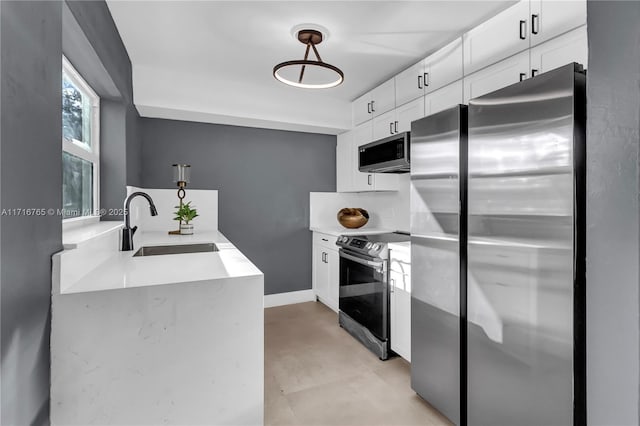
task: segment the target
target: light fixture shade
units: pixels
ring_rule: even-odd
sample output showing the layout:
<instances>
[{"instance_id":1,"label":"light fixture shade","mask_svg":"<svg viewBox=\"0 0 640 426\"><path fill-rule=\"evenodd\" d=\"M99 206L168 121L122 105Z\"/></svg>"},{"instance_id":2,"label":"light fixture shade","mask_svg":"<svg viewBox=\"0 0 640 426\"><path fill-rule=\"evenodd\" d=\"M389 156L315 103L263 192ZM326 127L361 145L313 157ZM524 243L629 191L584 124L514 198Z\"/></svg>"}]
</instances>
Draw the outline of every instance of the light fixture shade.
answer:
<instances>
[{"instance_id":1,"label":"light fixture shade","mask_svg":"<svg viewBox=\"0 0 640 426\"><path fill-rule=\"evenodd\" d=\"M191 166L184 164L173 164L173 181L179 183L190 183L190 170Z\"/></svg>"},{"instance_id":2,"label":"light fixture shade","mask_svg":"<svg viewBox=\"0 0 640 426\"><path fill-rule=\"evenodd\" d=\"M315 46L323 41L323 33L317 30L309 29L303 29L297 32L297 39L307 46L303 60L294 60L282 62L273 68L273 76L279 81L291 86L300 88L317 89L330 88L340 85L344 80L344 74L339 68L333 65L323 62ZM317 60L308 59L310 50L313 50ZM321 76L320 79L316 78L309 78L309 73L316 77ZM306 70L307 81L304 81L305 75Z\"/></svg>"}]
</instances>

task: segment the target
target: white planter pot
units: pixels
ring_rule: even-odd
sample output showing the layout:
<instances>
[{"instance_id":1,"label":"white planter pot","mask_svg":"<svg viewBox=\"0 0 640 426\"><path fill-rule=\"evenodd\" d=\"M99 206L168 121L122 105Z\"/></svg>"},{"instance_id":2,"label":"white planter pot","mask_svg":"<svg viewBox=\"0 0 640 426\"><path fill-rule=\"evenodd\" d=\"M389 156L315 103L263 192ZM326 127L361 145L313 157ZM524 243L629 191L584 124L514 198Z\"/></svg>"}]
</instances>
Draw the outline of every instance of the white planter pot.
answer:
<instances>
[{"instance_id":1,"label":"white planter pot","mask_svg":"<svg viewBox=\"0 0 640 426\"><path fill-rule=\"evenodd\" d=\"M194 232L194 225L192 224L187 224L183 223L181 224L180 225L180 234L183 235L192 235Z\"/></svg>"}]
</instances>

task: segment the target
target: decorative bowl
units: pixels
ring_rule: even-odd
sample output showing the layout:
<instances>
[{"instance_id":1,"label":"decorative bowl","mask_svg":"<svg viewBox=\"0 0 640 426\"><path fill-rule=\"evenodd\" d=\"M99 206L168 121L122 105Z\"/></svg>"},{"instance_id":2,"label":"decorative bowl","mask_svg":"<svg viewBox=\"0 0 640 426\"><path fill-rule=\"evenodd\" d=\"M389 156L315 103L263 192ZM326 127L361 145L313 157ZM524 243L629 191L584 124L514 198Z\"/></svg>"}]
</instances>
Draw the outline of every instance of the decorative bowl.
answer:
<instances>
[{"instance_id":1,"label":"decorative bowl","mask_svg":"<svg viewBox=\"0 0 640 426\"><path fill-rule=\"evenodd\" d=\"M354 229L359 228L363 226L367 223L369 219L369 215L367 211L361 208L343 208L338 212L337 217L339 223L346 228Z\"/></svg>"}]
</instances>

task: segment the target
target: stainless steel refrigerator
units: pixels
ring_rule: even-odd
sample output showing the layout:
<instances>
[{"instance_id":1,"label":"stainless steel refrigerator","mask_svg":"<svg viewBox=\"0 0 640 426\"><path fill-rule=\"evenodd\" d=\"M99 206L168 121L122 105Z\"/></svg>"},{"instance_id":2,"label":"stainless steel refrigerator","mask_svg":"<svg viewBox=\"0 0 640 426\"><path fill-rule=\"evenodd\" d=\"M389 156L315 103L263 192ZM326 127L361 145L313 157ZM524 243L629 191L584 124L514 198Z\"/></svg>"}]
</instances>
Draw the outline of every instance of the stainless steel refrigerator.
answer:
<instances>
[{"instance_id":1,"label":"stainless steel refrigerator","mask_svg":"<svg viewBox=\"0 0 640 426\"><path fill-rule=\"evenodd\" d=\"M586 424L585 367L585 75L578 64L570 64L470 101L468 111L467 193L465 198L462 174L433 176L438 158L452 170L453 138L446 128L416 124L412 131L412 291L412 386L417 392L456 424L491 426L553 426ZM460 206L467 206L467 232L455 224L453 181L462 195ZM459 241L467 239L466 254L459 244L457 276L455 270L455 230ZM422 159L420 146L429 142L442 148L428 150L429 160ZM442 242L435 243L436 235L442 235ZM434 121L435 115L423 120Z\"/></svg>"},{"instance_id":2,"label":"stainless steel refrigerator","mask_svg":"<svg viewBox=\"0 0 640 426\"><path fill-rule=\"evenodd\" d=\"M461 357L464 351L465 271L460 262L465 259L466 235L465 207L467 107L461 105L413 122L411 132L411 247L412 269L411 322L411 380L413 389L421 396L456 424L463 422L461 408L464 402L464 369L461 365Z\"/></svg>"},{"instance_id":3,"label":"stainless steel refrigerator","mask_svg":"<svg viewBox=\"0 0 640 426\"><path fill-rule=\"evenodd\" d=\"M468 393L467 415L469 425L559 425L585 424L584 323L585 237L585 75L578 64L571 64L470 101L469 105L468 220L468 326L467 347Z\"/></svg>"}]
</instances>

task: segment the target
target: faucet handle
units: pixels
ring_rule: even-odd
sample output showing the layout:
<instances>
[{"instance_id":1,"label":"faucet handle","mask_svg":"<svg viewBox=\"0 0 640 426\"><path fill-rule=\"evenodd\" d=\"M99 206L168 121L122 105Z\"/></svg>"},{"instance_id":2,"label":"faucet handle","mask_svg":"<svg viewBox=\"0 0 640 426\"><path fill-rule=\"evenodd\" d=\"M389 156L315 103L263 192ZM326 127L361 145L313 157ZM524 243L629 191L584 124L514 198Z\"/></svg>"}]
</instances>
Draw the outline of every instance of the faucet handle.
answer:
<instances>
[{"instance_id":1,"label":"faucet handle","mask_svg":"<svg viewBox=\"0 0 640 426\"><path fill-rule=\"evenodd\" d=\"M138 226L135 226L131 228L131 236L133 236L138 228Z\"/></svg>"}]
</instances>

